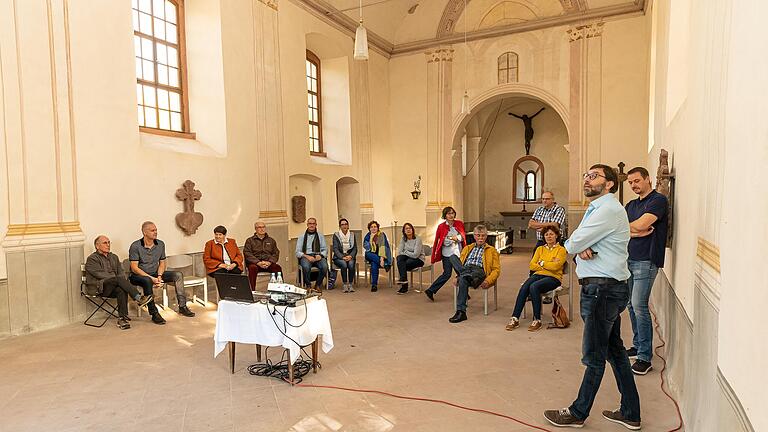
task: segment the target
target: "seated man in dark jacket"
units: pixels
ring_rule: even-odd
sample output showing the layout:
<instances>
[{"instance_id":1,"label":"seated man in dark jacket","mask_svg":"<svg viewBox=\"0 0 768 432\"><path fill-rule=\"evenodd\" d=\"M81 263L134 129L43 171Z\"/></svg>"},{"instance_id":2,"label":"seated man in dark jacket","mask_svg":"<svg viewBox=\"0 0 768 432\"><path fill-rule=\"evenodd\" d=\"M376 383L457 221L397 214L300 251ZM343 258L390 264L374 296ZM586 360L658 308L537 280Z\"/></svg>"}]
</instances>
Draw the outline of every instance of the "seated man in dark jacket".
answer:
<instances>
[{"instance_id":1,"label":"seated man in dark jacket","mask_svg":"<svg viewBox=\"0 0 768 432\"><path fill-rule=\"evenodd\" d=\"M254 225L255 232L253 236L247 239L244 246L243 253L248 271L248 275L251 289L255 289L257 276L258 272L282 273L282 267L278 264L280 251L279 251L276 240L267 235L265 222L257 221Z\"/></svg>"},{"instance_id":2,"label":"seated man in dark jacket","mask_svg":"<svg viewBox=\"0 0 768 432\"><path fill-rule=\"evenodd\" d=\"M134 299L141 308L152 300L152 296L145 296L139 293L138 289L130 283L124 274L117 256L110 252L111 248L110 239L103 235L99 235L94 241L96 251L88 257L85 265L86 277L86 292L91 295L100 295L104 297L117 298L119 318L117 324L119 328L124 329L130 328L128 313L128 297Z\"/></svg>"}]
</instances>

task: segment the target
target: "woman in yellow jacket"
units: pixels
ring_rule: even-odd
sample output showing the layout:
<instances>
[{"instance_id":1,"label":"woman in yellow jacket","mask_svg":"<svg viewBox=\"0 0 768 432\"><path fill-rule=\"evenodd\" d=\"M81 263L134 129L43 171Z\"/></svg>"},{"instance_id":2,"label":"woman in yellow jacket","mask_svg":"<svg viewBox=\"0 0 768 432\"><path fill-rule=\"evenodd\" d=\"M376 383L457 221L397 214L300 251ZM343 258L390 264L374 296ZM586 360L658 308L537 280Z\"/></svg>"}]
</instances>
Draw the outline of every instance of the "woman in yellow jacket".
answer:
<instances>
[{"instance_id":1,"label":"woman in yellow jacket","mask_svg":"<svg viewBox=\"0 0 768 432\"><path fill-rule=\"evenodd\" d=\"M560 233L558 229L550 226L545 228L542 234L546 244L537 248L530 262L530 270L534 272L525 282L520 289L512 316L505 330L513 330L519 326L519 318L523 310L526 300L530 296L533 308L533 320L528 329L530 331L538 331L541 327L541 312L542 306L541 295L553 290L562 284L563 268L567 258L567 252L564 247L559 244Z\"/></svg>"}]
</instances>

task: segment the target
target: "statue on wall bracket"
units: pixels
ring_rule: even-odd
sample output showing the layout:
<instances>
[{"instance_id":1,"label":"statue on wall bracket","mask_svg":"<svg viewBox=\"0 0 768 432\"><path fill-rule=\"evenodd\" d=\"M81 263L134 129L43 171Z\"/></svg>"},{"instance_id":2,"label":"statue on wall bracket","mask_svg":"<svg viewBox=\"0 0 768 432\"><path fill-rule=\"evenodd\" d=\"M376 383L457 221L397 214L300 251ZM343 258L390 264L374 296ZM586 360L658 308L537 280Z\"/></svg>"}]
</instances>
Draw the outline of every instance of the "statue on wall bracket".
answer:
<instances>
[{"instance_id":1,"label":"statue on wall bracket","mask_svg":"<svg viewBox=\"0 0 768 432\"><path fill-rule=\"evenodd\" d=\"M200 191L194 189L195 183L190 180L186 180L182 185L182 188L177 189L175 195L178 200L183 201L183 205L184 209L183 213L177 214L175 218L177 226L188 236L194 234L203 221L203 214L194 211L194 201L199 200L202 195Z\"/></svg>"},{"instance_id":2,"label":"statue on wall bracket","mask_svg":"<svg viewBox=\"0 0 768 432\"><path fill-rule=\"evenodd\" d=\"M672 246L674 213L674 183L675 177L671 172L669 161L669 153L665 150L661 148L659 158L659 166L657 170L656 183L656 191L667 197L668 201L668 227L666 244L667 248Z\"/></svg>"},{"instance_id":3,"label":"statue on wall bracket","mask_svg":"<svg viewBox=\"0 0 768 432\"><path fill-rule=\"evenodd\" d=\"M534 130L532 126L532 120L543 111L546 107L542 107L541 109L531 116L524 114L520 116L510 112L507 114L522 120L524 124L525 130L525 145L526 155L530 155L531 142L533 138L534 134Z\"/></svg>"}]
</instances>

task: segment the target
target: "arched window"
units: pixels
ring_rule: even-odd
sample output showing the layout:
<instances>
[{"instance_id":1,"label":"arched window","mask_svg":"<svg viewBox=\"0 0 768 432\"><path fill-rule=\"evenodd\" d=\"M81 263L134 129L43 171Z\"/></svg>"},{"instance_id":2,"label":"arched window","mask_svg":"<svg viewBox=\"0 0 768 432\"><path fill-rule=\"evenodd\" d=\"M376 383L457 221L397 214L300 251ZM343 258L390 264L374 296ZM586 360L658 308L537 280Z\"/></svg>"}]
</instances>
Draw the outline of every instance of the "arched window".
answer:
<instances>
[{"instance_id":1,"label":"arched window","mask_svg":"<svg viewBox=\"0 0 768 432\"><path fill-rule=\"evenodd\" d=\"M311 155L320 156L327 156L323 149L322 134L321 84L321 77L320 60L312 51L306 50L306 71L308 94L309 149Z\"/></svg>"},{"instance_id":2,"label":"arched window","mask_svg":"<svg viewBox=\"0 0 768 432\"><path fill-rule=\"evenodd\" d=\"M497 58L498 74L498 84L502 84L518 82L518 54L511 52L505 52Z\"/></svg>"},{"instance_id":3,"label":"arched window","mask_svg":"<svg viewBox=\"0 0 768 432\"><path fill-rule=\"evenodd\" d=\"M543 189L544 181L544 167L542 162L537 158L533 156L524 156L516 161L513 168L513 188L514 192L513 203L518 203L541 202L540 194Z\"/></svg>"},{"instance_id":4,"label":"arched window","mask_svg":"<svg viewBox=\"0 0 768 432\"><path fill-rule=\"evenodd\" d=\"M189 131L189 119L187 110L185 44L183 4L182 0L132 0L132 7L137 85L136 83L138 123L141 129L146 132L169 131L185 133Z\"/></svg>"}]
</instances>

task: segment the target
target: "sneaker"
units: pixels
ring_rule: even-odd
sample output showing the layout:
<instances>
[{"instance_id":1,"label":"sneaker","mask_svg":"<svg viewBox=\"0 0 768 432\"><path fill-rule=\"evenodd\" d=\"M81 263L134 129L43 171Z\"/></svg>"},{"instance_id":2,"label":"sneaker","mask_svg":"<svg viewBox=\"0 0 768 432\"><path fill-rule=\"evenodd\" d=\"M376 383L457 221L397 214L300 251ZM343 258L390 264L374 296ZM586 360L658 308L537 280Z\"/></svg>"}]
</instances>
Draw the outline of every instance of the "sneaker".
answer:
<instances>
[{"instance_id":1,"label":"sneaker","mask_svg":"<svg viewBox=\"0 0 768 432\"><path fill-rule=\"evenodd\" d=\"M430 301L434 302L434 293L428 290L425 290L424 292L427 297L428 297Z\"/></svg>"},{"instance_id":2,"label":"sneaker","mask_svg":"<svg viewBox=\"0 0 768 432\"><path fill-rule=\"evenodd\" d=\"M403 286L397 291L397 294L403 295L407 293L408 292L408 288L407 284Z\"/></svg>"},{"instance_id":3,"label":"sneaker","mask_svg":"<svg viewBox=\"0 0 768 432\"><path fill-rule=\"evenodd\" d=\"M120 317L117 321L117 327L122 330L130 329L132 327L124 317Z\"/></svg>"},{"instance_id":4,"label":"sneaker","mask_svg":"<svg viewBox=\"0 0 768 432\"><path fill-rule=\"evenodd\" d=\"M637 359L631 368L633 373L637 375L644 375L648 373L648 372L652 370L652 366L651 362Z\"/></svg>"},{"instance_id":5,"label":"sneaker","mask_svg":"<svg viewBox=\"0 0 768 432\"><path fill-rule=\"evenodd\" d=\"M626 352L629 358L632 359L636 359L638 353L636 348L634 347L632 347L628 349L627 348Z\"/></svg>"},{"instance_id":6,"label":"sneaker","mask_svg":"<svg viewBox=\"0 0 768 432\"><path fill-rule=\"evenodd\" d=\"M348 287L348 292L353 293L351 292L355 292L355 290L352 284L350 283Z\"/></svg>"},{"instance_id":7,"label":"sneaker","mask_svg":"<svg viewBox=\"0 0 768 432\"><path fill-rule=\"evenodd\" d=\"M377 292L378 290L378 289L376 285L372 285L371 288L371 292Z\"/></svg>"},{"instance_id":8,"label":"sneaker","mask_svg":"<svg viewBox=\"0 0 768 432\"><path fill-rule=\"evenodd\" d=\"M569 408L565 408L557 410L548 410L544 411L544 416L552 425L560 427L570 427L581 428L584 424L584 420L580 420L575 417L570 413Z\"/></svg>"},{"instance_id":9,"label":"sneaker","mask_svg":"<svg viewBox=\"0 0 768 432\"><path fill-rule=\"evenodd\" d=\"M190 310L187 306L183 306L179 307L179 314L183 315L187 317L194 317L195 315L195 313Z\"/></svg>"},{"instance_id":10,"label":"sneaker","mask_svg":"<svg viewBox=\"0 0 768 432\"><path fill-rule=\"evenodd\" d=\"M542 324L541 320L533 320L531 324L529 325L528 330L530 332L538 331L542 326Z\"/></svg>"},{"instance_id":11,"label":"sneaker","mask_svg":"<svg viewBox=\"0 0 768 432\"><path fill-rule=\"evenodd\" d=\"M622 425L631 430L641 430L641 421L630 421L625 419L621 413L619 408L614 411L604 410L602 413L603 417L608 420Z\"/></svg>"},{"instance_id":12,"label":"sneaker","mask_svg":"<svg viewBox=\"0 0 768 432\"><path fill-rule=\"evenodd\" d=\"M162 325L166 323L166 320L161 316L159 312L153 314L151 319L153 323L160 325Z\"/></svg>"},{"instance_id":13,"label":"sneaker","mask_svg":"<svg viewBox=\"0 0 768 432\"><path fill-rule=\"evenodd\" d=\"M513 330L519 327L519 322L518 318L514 317L511 317L509 322L506 326L506 330L509 331Z\"/></svg>"},{"instance_id":14,"label":"sneaker","mask_svg":"<svg viewBox=\"0 0 768 432\"><path fill-rule=\"evenodd\" d=\"M152 301L153 297L152 295L143 295L138 299L136 300L137 304L139 307L143 307L147 305L148 303Z\"/></svg>"}]
</instances>

